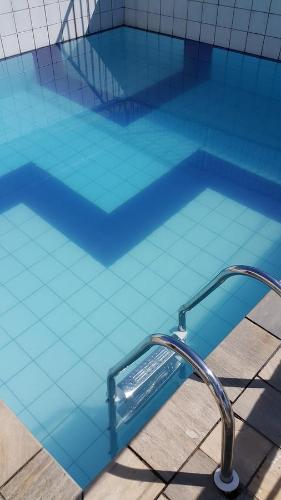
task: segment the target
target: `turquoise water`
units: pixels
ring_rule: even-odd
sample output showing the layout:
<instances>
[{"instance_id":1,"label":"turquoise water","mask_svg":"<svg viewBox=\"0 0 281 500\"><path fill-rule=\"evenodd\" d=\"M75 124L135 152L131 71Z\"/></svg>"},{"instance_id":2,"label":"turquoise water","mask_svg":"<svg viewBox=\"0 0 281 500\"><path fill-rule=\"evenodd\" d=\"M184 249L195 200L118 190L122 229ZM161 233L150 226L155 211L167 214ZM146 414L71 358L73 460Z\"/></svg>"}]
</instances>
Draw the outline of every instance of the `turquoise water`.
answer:
<instances>
[{"instance_id":1,"label":"turquoise water","mask_svg":"<svg viewBox=\"0 0 281 500\"><path fill-rule=\"evenodd\" d=\"M111 460L106 398L106 378L108 370L148 334L158 331L168 333L177 323L177 309L219 270L232 263L255 265L280 278L281 235L281 64L199 44L126 28L118 29L9 59L0 64L0 396L44 445L83 487ZM188 317L188 343L204 357L210 352L265 293L263 286L234 277L195 309ZM126 442L175 387L175 380L139 418L125 429L120 439L120 447Z\"/></svg>"}]
</instances>

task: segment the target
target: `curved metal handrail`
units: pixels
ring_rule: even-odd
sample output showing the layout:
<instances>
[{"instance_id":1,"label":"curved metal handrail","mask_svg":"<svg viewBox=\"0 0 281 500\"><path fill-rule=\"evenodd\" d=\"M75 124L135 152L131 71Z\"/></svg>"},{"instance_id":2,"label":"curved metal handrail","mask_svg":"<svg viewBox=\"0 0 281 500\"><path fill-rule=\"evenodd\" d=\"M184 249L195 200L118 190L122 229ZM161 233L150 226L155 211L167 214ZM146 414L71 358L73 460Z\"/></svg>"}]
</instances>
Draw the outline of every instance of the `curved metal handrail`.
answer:
<instances>
[{"instance_id":1,"label":"curved metal handrail","mask_svg":"<svg viewBox=\"0 0 281 500\"><path fill-rule=\"evenodd\" d=\"M249 277L258 280L270 288L281 297L281 285L279 281L271 277L267 274L254 267L242 265L234 265L224 269L185 304L180 307L179 312L179 325L178 327L179 331L186 331L186 313L192 309L228 279L233 276L240 275Z\"/></svg>"},{"instance_id":2,"label":"curved metal handrail","mask_svg":"<svg viewBox=\"0 0 281 500\"><path fill-rule=\"evenodd\" d=\"M239 480L237 473L233 469L234 424L234 418L231 404L226 393L218 379L199 356L182 341L170 336L160 334L156 334L150 336L145 340L135 349L109 371L107 383L108 384L109 418L111 431L116 432L116 409L115 404L116 386L115 377L123 370L130 365L155 345L159 345L170 349L183 358L186 362L190 364L202 380L209 388L213 395L220 412L222 421L222 437L221 460L221 467L215 472L215 480L216 484L221 490L230 492L235 490L238 486Z\"/></svg>"}]
</instances>

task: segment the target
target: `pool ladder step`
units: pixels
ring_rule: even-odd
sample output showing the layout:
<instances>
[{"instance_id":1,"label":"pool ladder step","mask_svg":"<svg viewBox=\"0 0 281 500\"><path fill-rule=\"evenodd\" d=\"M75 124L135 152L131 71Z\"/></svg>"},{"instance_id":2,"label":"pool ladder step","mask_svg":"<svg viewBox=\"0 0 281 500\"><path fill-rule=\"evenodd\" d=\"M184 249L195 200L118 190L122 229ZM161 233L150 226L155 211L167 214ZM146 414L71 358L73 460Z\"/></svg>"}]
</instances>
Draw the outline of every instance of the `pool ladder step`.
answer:
<instances>
[{"instance_id":1,"label":"pool ladder step","mask_svg":"<svg viewBox=\"0 0 281 500\"><path fill-rule=\"evenodd\" d=\"M182 359L172 351L162 347L157 347L154 352L150 353L146 358L124 377L116 386L116 393L115 397L116 411L119 417L118 425L128 422L147 402L159 390L166 384L175 373L177 373L182 366ZM173 335L173 338L186 341L186 332L178 332Z\"/></svg>"}]
</instances>

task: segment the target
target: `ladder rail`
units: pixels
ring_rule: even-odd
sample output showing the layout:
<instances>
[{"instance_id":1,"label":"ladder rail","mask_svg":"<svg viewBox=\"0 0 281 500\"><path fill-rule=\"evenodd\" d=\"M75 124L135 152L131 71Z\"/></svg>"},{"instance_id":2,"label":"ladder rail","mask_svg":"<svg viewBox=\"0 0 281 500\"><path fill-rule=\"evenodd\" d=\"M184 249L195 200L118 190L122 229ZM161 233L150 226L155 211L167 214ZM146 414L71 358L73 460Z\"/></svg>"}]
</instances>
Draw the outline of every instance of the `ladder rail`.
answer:
<instances>
[{"instance_id":1,"label":"ladder rail","mask_svg":"<svg viewBox=\"0 0 281 500\"><path fill-rule=\"evenodd\" d=\"M232 406L226 393L222 385L219 380L197 353L180 340L170 336L161 334L155 334L149 336L137 347L109 371L107 382L108 386L109 419L110 425L110 431L116 434L116 428L117 424L115 398L116 392L116 384L115 379L118 374L144 354L152 347L158 345L170 349L183 358L185 362L191 365L193 369L210 390L219 409L222 421L221 467L215 472L215 481L218 487L225 491L233 491L238 487L239 481L238 475L233 469L234 426L235 428Z\"/></svg>"},{"instance_id":2,"label":"ladder rail","mask_svg":"<svg viewBox=\"0 0 281 500\"><path fill-rule=\"evenodd\" d=\"M206 298L219 287L228 279L234 276L240 275L252 278L263 283L270 288L281 297L281 283L267 274L254 267L242 265L233 265L224 269L217 275L185 304L180 307L178 315L178 319L179 323L178 327L179 331L186 331L186 313L192 309Z\"/></svg>"}]
</instances>

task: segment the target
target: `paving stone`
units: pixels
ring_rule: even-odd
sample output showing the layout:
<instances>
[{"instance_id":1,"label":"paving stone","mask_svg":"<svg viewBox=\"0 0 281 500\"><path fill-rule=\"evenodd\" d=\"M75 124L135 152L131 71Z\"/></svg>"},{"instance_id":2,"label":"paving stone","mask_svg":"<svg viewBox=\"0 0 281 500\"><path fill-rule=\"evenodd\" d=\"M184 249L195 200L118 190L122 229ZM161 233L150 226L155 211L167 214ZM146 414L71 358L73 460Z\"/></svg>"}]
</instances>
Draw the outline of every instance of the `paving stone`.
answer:
<instances>
[{"instance_id":1,"label":"paving stone","mask_svg":"<svg viewBox=\"0 0 281 500\"><path fill-rule=\"evenodd\" d=\"M45 450L41 450L24 468L20 471L2 488L1 492L6 500L82 500L82 492L80 488Z\"/></svg>"},{"instance_id":2,"label":"paving stone","mask_svg":"<svg viewBox=\"0 0 281 500\"><path fill-rule=\"evenodd\" d=\"M176 475L171 483L164 492L170 500L181 500L185 499L192 500L198 499L203 500L216 500L225 499L225 496L220 493L214 484L213 479L213 474L217 466L216 462L200 450L197 450L184 467Z\"/></svg>"},{"instance_id":3,"label":"paving stone","mask_svg":"<svg viewBox=\"0 0 281 500\"><path fill-rule=\"evenodd\" d=\"M164 485L153 473L132 451L127 448L114 461L107 470L92 486L88 488L84 494L85 500L135 500L143 498L146 500L153 500L160 492L163 489Z\"/></svg>"},{"instance_id":4,"label":"paving stone","mask_svg":"<svg viewBox=\"0 0 281 500\"><path fill-rule=\"evenodd\" d=\"M253 379L260 369L279 346L280 342L271 335L252 323L248 319L243 319L218 347L211 354L206 361L208 365L221 380L231 401L235 400L249 382Z\"/></svg>"},{"instance_id":5,"label":"paving stone","mask_svg":"<svg viewBox=\"0 0 281 500\"><path fill-rule=\"evenodd\" d=\"M132 441L131 446L153 469L159 473L164 480L169 480L196 448L205 436L212 428L219 419L219 411L213 398L209 390L206 385L202 384L194 377L182 385L169 401L165 404L157 414L146 426L138 436Z\"/></svg>"},{"instance_id":6,"label":"paving stone","mask_svg":"<svg viewBox=\"0 0 281 500\"><path fill-rule=\"evenodd\" d=\"M259 375L262 379L268 382L281 392L281 350L280 348L277 352L260 372Z\"/></svg>"},{"instance_id":7,"label":"paving stone","mask_svg":"<svg viewBox=\"0 0 281 500\"><path fill-rule=\"evenodd\" d=\"M272 444L257 432L239 419L235 419L235 435L234 458L234 469L238 472L241 484L247 485L262 462L272 448ZM216 426L216 427L207 438L201 446L202 451L212 458L215 462L220 463L221 459L221 424Z\"/></svg>"},{"instance_id":8,"label":"paving stone","mask_svg":"<svg viewBox=\"0 0 281 500\"><path fill-rule=\"evenodd\" d=\"M38 452L42 447L40 444L31 434L12 412L3 402L0 402L0 421L1 423L0 438L1 463L0 468L0 487L5 483Z\"/></svg>"},{"instance_id":9,"label":"paving stone","mask_svg":"<svg viewBox=\"0 0 281 500\"><path fill-rule=\"evenodd\" d=\"M274 442L278 446L280 446L281 440L281 428L280 424L281 406L281 393L267 384L261 379L257 377L251 383L244 393L237 400L234 405L234 411L252 426Z\"/></svg>"},{"instance_id":10,"label":"paving stone","mask_svg":"<svg viewBox=\"0 0 281 500\"><path fill-rule=\"evenodd\" d=\"M281 500L281 450L276 447L274 447L262 466L250 484L249 491L259 500Z\"/></svg>"},{"instance_id":11,"label":"paving stone","mask_svg":"<svg viewBox=\"0 0 281 500\"><path fill-rule=\"evenodd\" d=\"M248 317L256 323L269 331L276 336L281 339L281 298L274 292L272 291L268 293L248 315Z\"/></svg>"}]
</instances>

